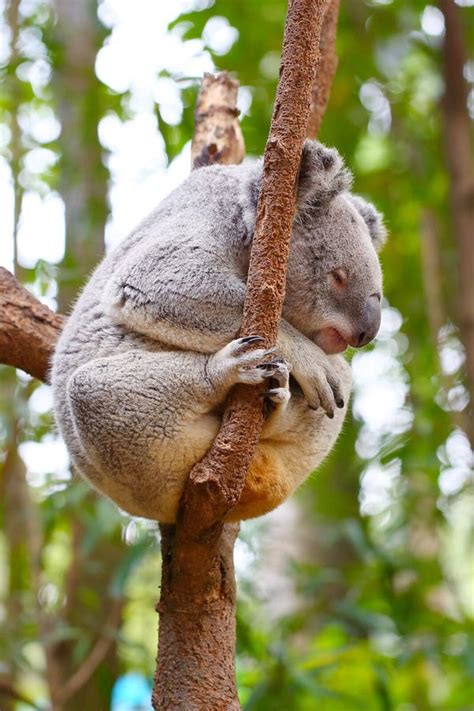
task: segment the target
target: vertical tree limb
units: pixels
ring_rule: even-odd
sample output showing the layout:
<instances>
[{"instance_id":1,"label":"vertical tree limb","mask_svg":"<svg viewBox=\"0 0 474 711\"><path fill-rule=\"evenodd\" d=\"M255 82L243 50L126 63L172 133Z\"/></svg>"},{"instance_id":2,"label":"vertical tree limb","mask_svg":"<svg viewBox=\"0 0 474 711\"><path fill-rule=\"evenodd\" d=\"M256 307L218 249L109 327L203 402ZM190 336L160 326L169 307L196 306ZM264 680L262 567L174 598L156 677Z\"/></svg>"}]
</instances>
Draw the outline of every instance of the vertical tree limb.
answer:
<instances>
[{"instance_id":1,"label":"vertical tree limb","mask_svg":"<svg viewBox=\"0 0 474 711\"><path fill-rule=\"evenodd\" d=\"M240 385L231 394L220 431L211 449L192 471L185 488L176 528L163 526L164 558L163 585L158 609L160 616L158 661L153 694L153 706L158 711L197 708L216 709L239 709L234 669L235 641L235 588L229 581L233 575L231 560L235 529L223 528L222 519L240 498L247 470L257 445L263 419L261 401L257 389ZM257 218L251 254L241 334L262 334L268 347L275 343L283 304L290 239L295 209L298 170L309 117L311 90L318 62L320 34L326 2L322 0L292 0L289 6L285 29L280 77L269 136L264 157L263 176L257 211Z\"/></svg>"},{"instance_id":2,"label":"vertical tree limb","mask_svg":"<svg viewBox=\"0 0 474 711\"><path fill-rule=\"evenodd\" d=\"M443 69L445 89L442 105L444 121L444 136L446 163L450 179L450 193L452 220L458 253L457 314L461 339L465 348L467 384L469 389L471 414L468 435L474 448L474 419L473 415L474 399L474 173L471 129L467 106L468 88L464 75L464 66L467 60L460 9L453 0L440 0L440 5L445 21L445 33L443 51Z\"/></svg>"},{"instance_id":3,"label":"vertical tree limb","mask_svg":"<svg viewBox=\"0 0 474 711\"><path fill-rule=\"evenodd\" d=\"M318 67L312 89L310 113L307 129L307 137L311 139L315 138L319 132L322 120L328 104L333 80L338 64L338 59L336 51L336 37L340 0L328 0L327 7L324 17L319 46L319 53L320 57Z\"/></svg>"},{"instance_id":4,"label":"vertical tree limb","mask_svg":"<svg viewBox=\"0 0 474 711\"><path fill-rule=\"evenodd\" d=\"M433 346L438 358L440 384L447 399L449 395L449 391L457 384L455 378L450 374L444 372L440 356L440 330L448 322L442 290L442 268L439 239L439 225L433 212L428 208L422 213L421 233L421 245L422 271L427 312ZM468 430L468 422L464 412L451 410L450 414L454 424L465 432Z\"/></svg>"}]
</instances>

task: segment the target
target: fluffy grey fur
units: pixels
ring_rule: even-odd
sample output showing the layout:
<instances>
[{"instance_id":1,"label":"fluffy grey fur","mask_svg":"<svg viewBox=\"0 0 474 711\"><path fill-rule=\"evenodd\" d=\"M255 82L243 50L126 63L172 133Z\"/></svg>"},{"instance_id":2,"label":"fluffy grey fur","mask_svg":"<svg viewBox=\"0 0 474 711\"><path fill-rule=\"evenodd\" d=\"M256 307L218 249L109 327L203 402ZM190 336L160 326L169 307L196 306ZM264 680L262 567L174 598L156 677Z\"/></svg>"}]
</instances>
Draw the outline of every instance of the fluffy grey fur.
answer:
<instances>
[{"instance_id":1,"label":"fluffy grey fur","mask_svg":"<svg viewBox=\"0 0 474 711\"><path fill-rule=\"evenodd\" d=\"M348 193L351 177L337 151L308 141L303 152L299 182L298 205L292 237L284 312L277 344L278 359L266 366L269 356L262 348L236 339L242 316L246 279L262 168L261 163L197 169L148 216L123 243L101 262L80 296L57 344L52 371L56 420L76 468L95 487L128 512L164 522L173 522L188 472L207 450L219 428L222 405L231 386L238 382L268 382L271 403L259 446L286 478L285 497L322 461L340 432L350 393L350 370L338 350L368 342L378 328L382 280L376 249L385 237L380 217L372 206ZM251 507L238 515L256 515Z\"/></svg>"}]
</instances>

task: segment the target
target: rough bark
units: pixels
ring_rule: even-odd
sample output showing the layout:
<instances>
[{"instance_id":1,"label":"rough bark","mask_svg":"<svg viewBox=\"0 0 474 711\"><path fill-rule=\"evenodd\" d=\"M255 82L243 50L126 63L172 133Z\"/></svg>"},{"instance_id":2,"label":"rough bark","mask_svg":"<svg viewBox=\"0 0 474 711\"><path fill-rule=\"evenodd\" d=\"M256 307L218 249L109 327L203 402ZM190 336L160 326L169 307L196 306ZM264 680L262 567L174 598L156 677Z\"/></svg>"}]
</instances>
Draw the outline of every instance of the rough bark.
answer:
<instances>
[{"instance_id":1,"label":"rough bark","mask_svg":"<svg viewBox=\"0 0 474 711\"><path fill-rule=\"evenodd\" d=\"M239 709L235 677L234 583L229 585L232 547L228 545L229 528L223 529L222 518L239 500L249 465L257 444L263 419L261 398L256 388L241 385L231 393L220 432L208 453L192 470L185 489L176 528L165 530L164 582L159 605L160 621L158 662L153 695L153 706L158 711L185 709ZM319 41L326 1L294 0L290 4L286 22L279 82L270 131L264 156L263 177L252 249L241 333L245 335L257 333L263 336L268 347L275 343L283 303L290 238L295 206L298 169L309 116L312 85L317 67ZM181 661L176 664L177 652Z\"/></svg>"},{"instance_id":2,"label":"rough bark","mask_svg":"<svg viewBox=\"0 0 474 711\"><path fill-rule=\"evenodd\" d=\"M310 113L307 129L307 137L313 139L317 136L329 101L332 83L338 64L338 59L336 51L336 39L339 8L339 0L329 0L322 25L319 47L320 58L312 90Z\"/></svg>"},{"instance_id":3,"label":"rough bark","mask_svg":"<svg viewBox=\"0 0 474 711\"><path fill-rule=\"evenodd\" d=\"M177 537L176 526L161 526L162 566L161 597L157 607L160 617L158 654L153 701L154 708L193 711L235 711L239 710L235 677L235 657L236 591L233 561L233 549L239 526L226 524L218 533L211 531L208 537L183 544Z\"/></svg>"},{"instance_id":4,"label":"rough bark","mask_svg":"<svg viewBox=\"0 0 474 711\"><path fill-rule=\"evenodd\" d=\"M53 312L47 307L39 302L33 295L20 285L13 275L4 268L0 268L0 362L9 365L19 368L39 379L44 381L48 380L49 359L60 331L64 323L64 317Z\"/></svg>"},{"instance_id":5,"label":"rough bark","mask_svg":"<svg viewBox=\"0 0 474 711\"><path fill-rule=\"evenodd\" d=\"M245 146L238 118L239 111L236 107L238 89L239 83L224 71L215 77L207 72L203 78L195 112L195 129L192 144L192 162L193 168L217 163L222 164L241 163L245 154Z\"/></svg>"},{"instance_id":6,"label":"rough bark","mask_svg":"<svg viewBox=\"0 0 474 711\"><path fill-rule=\"evenodd\" d=\"M465 349L467 383L470 395L470 425L467 433L474 447L474 278L474 173L471 126L467 107L468 87L464 75L464 67L467 60L460 9L453 0L441 0L440 5L445 21L445 33L443 53L443 67L445 90L442 105L444 120L444 135L446 163L450 179L450 193L452 220L458 253L457 310L457 321L459 326L461 339Z\"/></svg>"}]
</instances>

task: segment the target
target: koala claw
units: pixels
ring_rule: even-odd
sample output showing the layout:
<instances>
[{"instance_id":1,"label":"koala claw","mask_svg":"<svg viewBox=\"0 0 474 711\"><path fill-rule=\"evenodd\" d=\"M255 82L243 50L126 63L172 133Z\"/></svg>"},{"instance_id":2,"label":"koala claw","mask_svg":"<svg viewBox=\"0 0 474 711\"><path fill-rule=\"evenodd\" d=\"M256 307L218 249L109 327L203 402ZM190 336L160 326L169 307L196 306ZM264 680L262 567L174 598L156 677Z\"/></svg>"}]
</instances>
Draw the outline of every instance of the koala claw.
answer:
<instances>
[{"instance_id":1,"label":"koala claw","mask_svg":"<svg viewBox=\"0 0 474 711\"><path fill-rule=\"evenodd\" d=\"M276 381L277 388L271 388L268 392L281 389L288 392L288 398L284 397L282 398L278 396L275 402L289 399L289 375L291 367L282 357L276 357L271 360L267 360L239 368L240 378L240 382L253 383L257 384L268 380L272 380ZM266 349L264 357L275 350L276 349Z\"/></svg>"},{"instance_id":2,"label":"koala claw","mask_svg":"<svg viewBox=\"0 0 474 711\"><path fill-rule=\"evenodd\" d=\"M239 338L234 341L229 345L233 348L235 353L236 353L242 350L245 350L250 346L254 345L258 343L264 343L264 338L258 335L252 335L245 337Z\"/></svg>"},{"instance_id":3,"label":"koala claw","mask_svg":"<svg viewBox=\"0 0 474 711\"><path fill-rule=\"evenodd\" d=\"M282 358L280 356L273 359L265 362L256 366L256 368L262 371L262 376L265 378L271 378L276 380L280 388L289 389L289 375L291 371L291 365Z\"/></svg>"},{"instance_id":4,"label":"koala claw","mask_svg":"<svg viewBox=\"0 0 474 711\"><path fill-rule=\"evenodd\" d=\"M294 376L302 388L309 408L316 411L322 409L329 419L333 419L336 405L339 407L344 406L344 403L340 404L342 399L339 390L339 385L332 382L328 373L323 370L316 373L311 380L299 381L297 375Z\"/></svg>"},{"instance_id":5,"label":"koala claw","mask_svg":"<svg viewBox=\"0 0 474 711\"><path fill-rule=\"evenodd\" d=\"M218 357L223 357L227 360L232 360L235 365L256 365L273 353L275 349L257 348L252 349L253 346L264 341L264 339L258 336L251 336L243 339L239 338L232 341L217 353Z\"/></svg>"},{"instance_id":6,"label":"koala claw","mask_svg":"<svg viewBox=\"0 0 474 711\"><path fill-rule=\"evenodd\" d=\"M327 403L324 407L322 404L318 405L313 405L309 403L308 404L309 409L313 410L314 411L318 411L321 409L323 409L326 415L329 419L333 419L334 417L334 409L327 405Z\"/></svg>"},{"instance_id":7,"label":"koala claw","mask_svg":"<svg viewBox=\"0 0 474 711\"><path fill-rule=\"evenodd\" d=\"M259 336L251 336L243 338L235 339L211 357L208 364L208 373L212 376L213 372L220 381L223 377L227 382L253 384L263 383L266 375L261 369L257 369L257 366L263 365L275 349L251 348L257 344L262 343L264 339Z\"/></svg>"},{"instance_id":8,"label":"koala claw","mask_svg":"<svg viewBox=\"0 0 474 711\"><path fill-rule=\"evenodd\" d=\"M262 397L266 398L278 406L285 406L289 401L291 397L291 393L289 387L289 376L291 369L291 365L282 358L278 357L257 366L255 367L262 372L263 377L276 382L277 387L271 387L262 393Z\"/></svg>"}]
</instances>

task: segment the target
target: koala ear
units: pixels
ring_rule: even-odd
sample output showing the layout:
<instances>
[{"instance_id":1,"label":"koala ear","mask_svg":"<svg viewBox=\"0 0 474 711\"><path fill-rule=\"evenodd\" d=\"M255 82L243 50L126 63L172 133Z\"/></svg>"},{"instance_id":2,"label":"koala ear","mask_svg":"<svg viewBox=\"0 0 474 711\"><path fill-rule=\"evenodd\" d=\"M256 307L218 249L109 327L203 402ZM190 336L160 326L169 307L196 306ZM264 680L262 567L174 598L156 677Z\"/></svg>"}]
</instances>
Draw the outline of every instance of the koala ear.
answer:
<instances>
[{"instance_id":1,"label":"koala ear","mask_svg":"<svg viewBox=\"0 0 474 711\"><path fill-rule=\"evenodd\" d=\"M331 201L336 195L349 189L352 182L352 174L345 166L342 158L336 149L329 148L315 141L306 140L302 151L298 185L298 207L303 208L307 205L316 206L325 204Z\"/></svg>"},{"instance_id":2,"label":"koala ear","mask_svg":"<svg viewBox=\"0 0 474 711\"><path fill-rule=\"evenodd\" d=\"M383 222L383 216L373 205L357 195L347 194L350 200L364 220L367 226L373 243L376 250L379 251L385 243L387 236L387 231Z\"/></svg>"}]
</instances>

